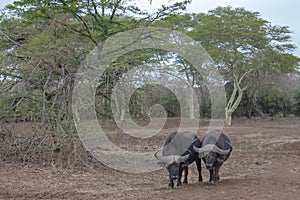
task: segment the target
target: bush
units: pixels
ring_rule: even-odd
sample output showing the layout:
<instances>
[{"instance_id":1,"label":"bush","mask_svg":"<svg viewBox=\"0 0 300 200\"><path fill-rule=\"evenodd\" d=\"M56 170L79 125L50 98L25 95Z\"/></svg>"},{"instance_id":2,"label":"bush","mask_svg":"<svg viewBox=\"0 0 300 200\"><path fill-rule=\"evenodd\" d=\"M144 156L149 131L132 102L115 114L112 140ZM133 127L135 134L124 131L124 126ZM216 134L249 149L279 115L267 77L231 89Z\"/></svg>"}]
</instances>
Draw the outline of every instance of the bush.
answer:
<instances>
[{"instance_id":1,"label":"bush","mask_svg":"<svg viewBox=\"0 0 300 200\"><path fill-rule=\"evenodd\" d=\"M259 94L258 103L260 105L262 112L271 116L273 116L278 115L283 117L288 115L292 113L293 109L293 102L291 102L290 98L288 98L282 90L278 88L269 88L269 90L267 90Z\"/></svg>"},{"instance_id":2,"label":"bush","mask_svg":"<svg viewBox=\"0 0 300 200\"><path fill-rule=\"evenodd\" d=\"M298 89L297 91L296 89L295 96L294 97L295 101L294 105L295 113L296 116L300 116L300 89Z\"/></svg>"}]
</instances>

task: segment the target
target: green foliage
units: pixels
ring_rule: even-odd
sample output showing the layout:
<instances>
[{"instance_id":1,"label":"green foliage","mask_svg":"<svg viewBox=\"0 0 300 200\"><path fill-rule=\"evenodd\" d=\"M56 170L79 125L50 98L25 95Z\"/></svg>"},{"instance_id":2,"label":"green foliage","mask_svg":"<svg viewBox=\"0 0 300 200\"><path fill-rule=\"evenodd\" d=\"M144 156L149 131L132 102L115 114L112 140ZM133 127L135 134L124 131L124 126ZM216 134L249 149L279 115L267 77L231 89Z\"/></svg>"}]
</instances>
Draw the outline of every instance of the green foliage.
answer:
<instances>
[{"instance_id":1,"label":"green foliage","mask_svg":"<svg viewBox=\"0 0 300 200\"><path fill-rule=\"evenodd\" d=\"M298 116L300 116L300 89L299 89L295 91L295 97L294 95L295 103L294 102L295 109L295 114Z\"/></svg>"},{"instance_id":2,"label":"green foliage","mask_svg":"<svg viewBox=\"0 0 300 200\"><path fill-rule=\"evenodd\" d=\"M283 91L278 88L274 88L270 87L270 88L259 95L259 99L258 102L261 107L261 110L265 113L270 115L271 116L276 116L274 115L281 116L286 116L292 112L293 108L293 102L291 102L289 98L285 95L284 91Z\"/></svg>"},{"instance_id":3,"label":"green foliage","mask_svg":"<svg viewBox=\"0 0 300 200\"><path fill-rule=\"evenodd\" d=\"M161 20L157 21L152 25L156 27L160 27L167 28L173 30L184 32L188 31L188 29L193 27L194 26L194 22L191 14L186 14L182 15L171 15L166 17Z\"/></svg>"},{"instance_id":4,"label":"green foliage","mask_svg":"<svg viewBox=\"0 0 300 200\"><path fill-rule=\"evenodd\" d=\"M166 110L167 114L168 117L172 117L181 116L180 105L178 100L174 94L169 90L168 89L160 99L159 98L158 104L162 105Z\"/></svg>"},{"instance_id":5,"label":"green foliage","mask_svg":"<svg viewBox=\"0 0 300 200\"><path fill-rule=\"evenodd\" d=\"M195 26L189 33L190 36L201 43L213 58L217 65L219 65L222 73L226 79L232 80L232 74L235 74L239 78L247 71L250 69L255 69L281 72L279 71L289 72L294 71L300 59L291 54L297 48L291 42L291 32L288 27L274 26L269 22L261 18L259 13L248 11L243 8L219 7L206 14L202 14L194 15Z\"/></svg>"},{"instance_id":6,"label":"green foliage","mask_svg":"<svg viewBox=\"0 0 300 200\"><path fill-rule=\"evenodd\" d=\"M39 128L36 134L32 134L25 140L16 141L10 131L4 132L9 139L5 147L7 151L15 152L15 145L20 145L20 153L13 153L8 155L22 155L26 157L35 156L35 153L25 156L26 152L32 152L37 148L42 148L40 153L51 151L53 156L57 152L74 153L79 142L72 117L71 106L72 91L77 68L90 50L107 38L119 32L138 27L147 26L157 20L176 13L185 8L190 1L186 0L165 6L165 4L153 14L143 11L135 6L133 1L121 0L85 0L81 1L67 0L19 0L8 6L5 10L6 15L1 16L0 27L0 96L1 122L6 123L25 121L29 121ZM114 62L111 67L106 73L106 78L99 77L100 85L96 94L100 100L96 105L99 113L110 117L110 105L109 101L112 89L117 80L129 69L128 60L134 60L137 65L150 59L155 54L152 50L141 53L135 52L131 55L127 55ZM51 141L44 146L44 141L51 137ZM72 159L76 160L76 154Z\"/></svg>"},{"instance_id":7,"label":"green foliage","mask_svg":"<svg viewBox=\"0 0 300 200\"><path fill-rule=\"evenodd\" d=\"M233 87L229 96L226 108L226 125L231 125L231 115L238 107L246 90L253 85L257 70L264 72L295 72L300 59L292 54L296 47L291 42L291 31L286 27L274 26L269 22L261 18L259 13L248 11L243 8L219 7L206 14L193 15L194 26L189 33L191 37L200 42L213 58L225 80L232 83Z\"/></svg>"},{"instance_id":8,"label":"green foliage","mask_svg":"<svg viewBox=\"0 0 300 200\"><path fill-rule=\"evenodd\" d=\"M152 105L158 104L162 105L165 109L168 117L176 117L181 116L181 112L179 102L174 93L167 88L157 85L146 85L136 90L131 99L129 107L131 115L134 118L142 118L147 119L149 114L150 113L148 113Z\"/></svg>"},{"instance_id":9,"label":"green foliage","mask_svg":"<svg viewBox=\"0 0 300 200\"><path fill-rule=\"evenodd\" d=\"M208 118L211 117L211 101L205 100L204 100L200 102L200 116L204 118Z\"/></svg>"}]
</instances>

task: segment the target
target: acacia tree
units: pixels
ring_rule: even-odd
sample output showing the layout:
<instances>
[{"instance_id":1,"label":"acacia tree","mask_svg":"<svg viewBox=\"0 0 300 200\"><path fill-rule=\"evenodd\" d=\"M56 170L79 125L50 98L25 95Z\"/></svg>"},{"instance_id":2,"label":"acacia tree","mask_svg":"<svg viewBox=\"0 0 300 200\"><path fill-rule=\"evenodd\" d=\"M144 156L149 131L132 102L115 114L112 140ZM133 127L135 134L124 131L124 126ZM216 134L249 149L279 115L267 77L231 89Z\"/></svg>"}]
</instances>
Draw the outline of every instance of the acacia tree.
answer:
<instances>
[{"instance_id":1,"label":"acacia tree","mask_svg":"<svg viewBox=\"0 0 300 200\"><path fill-rule=\"evenodd\" d=\"M76 136L71 113L71 98L73 85L77 67L91 49L107 38L119 32L142 26L147 26L165 16L176 13L183 9L190 1L186 0L173 3L167 6L163 6L154 13L148 13L134 6L134 1L126 0L85 0L81 1L67 0L19 0L8 6L5 11L6 15L2 17L0 25L0 38L1 42L0 49L1 111L3 109L2 105L6 105L7 112L1 112L1 119L14 117L18 120L23 119L28 120L28 116L39 124L43 121L42 126L50 132L54 142L50 145L53 150L66 148L65 144L72 145L70 141L60 145L61 138L73 140ZM99 77L100 81L108 83L108 80L116 80L122 73L124 65L113 64L111 71L107 71L106 78ZM36 149L34 145L26 142L28 148ZM4 101L8 104L2 104L5 98L10 98ZM104 92L96 94L104 96ZM22 115L20 118L16 113Z\"/></svg>"},{"instance_id":2,"label":"acacia tree","mask_svg":"<svg viewBox=\"0 0 300 200\"><path fill-rule=\"evenodd\" d=\"M56 68L56 75L59 75L58 71L61 71L62 66L68 65L70 74L76 71L76 68L85 55L95 46L107 38L119 32L130 29L143 26L148 26L153 22L171 14L175 14L186 7L190 0L175 1L167 6L163 5L155 13L148 13L135 6L134 1L126 0L85 0L81 1L65 0L45 0L39 1L25 0L16 1L7 7L11 16L15 16L16 20L11 19L9 16L7 29L1 32L4 40L8 41L8 45L5 49L12 49L10 56L20 58L15 60L22 62L27 57L31 63L34 59L37 66L44 65L44 74L48 74L50 68ZM105 75L105 84L109 85L107 80L116 80L128 66L123 63L119 65L115 64ZM16 26L13 32L9 31L10 26ZM13 25L12 21L15 21L17 25ZM22 41L22 46L17 42ZM26 26L24 30L20 28Z\"/></svg>"},{"instance_id":3,"label":"acacia tree","mask_svg":"<svg viewBox=\"0 0 300 200\"><path fill-rule=\"evenodd\" d=\"M240 104L244 91L250 86L251 82L257 75L258 70L265 71L290 72L294 71L298 65L299 58L291 54L296 47L291 42L291 32L288 27L274 26L269 22L261 18L259 13L248 11L243 8L219 7L205 14L193 15L194 26L190 33L191 37L199 41L210 54L224 77L226 82L232 84L233 88L225 109L225 124L230 126L231 122L232 114Z\"/></svg>"}]
</instances>

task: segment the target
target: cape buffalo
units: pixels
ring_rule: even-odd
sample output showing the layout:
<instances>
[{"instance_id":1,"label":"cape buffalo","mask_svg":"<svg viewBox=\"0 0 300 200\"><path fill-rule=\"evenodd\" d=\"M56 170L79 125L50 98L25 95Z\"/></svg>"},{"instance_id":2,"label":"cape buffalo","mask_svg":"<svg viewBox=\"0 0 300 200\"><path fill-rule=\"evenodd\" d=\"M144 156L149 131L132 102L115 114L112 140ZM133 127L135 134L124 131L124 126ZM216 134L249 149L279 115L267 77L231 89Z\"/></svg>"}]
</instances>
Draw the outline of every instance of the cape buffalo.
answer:
<instances>
[{"instance_id":1,"label":"cape buffalo","mask_svg":"<svg viewBox=\"0 0 300 200\"><path fill-rule=\"evenodd\" d=\"M229 157L231 153L232 149L232 146L229 139L227 135L226 135L221 131L209 131L203 138L201 148L198 147L194 145L193 149L199 154L199 158L202 158L205 163L206 168L209 170L210 174L209 182L213 183L217 183L219 180L219 172L220 168L223 164Z\"/></svg>"},{"instance_id":2,"label":"cape buffalo","mask_svg":"<svg viewBox=\"0 0 300 200\"><path fill-rule=\"evenodd\" d=\"M201 160L198 153L194 151L193 146L197 148L201 148L201 143L197 136L190 132L184 132L180 133L176 132L172 132L167 137L163 146L162 150L159 150L153 155L161 162L159 163L165 166L169 173L169 187L174 188L174 183L173 181L177 179L177 186L181 186L181 179L183 170L184 172L184 179L183 183L186 184L188 183L187 177L188 173L188 165L195 161L197 166L198 174L198 181L202 183L201 166Z\"/></svg>"}]
</instances>

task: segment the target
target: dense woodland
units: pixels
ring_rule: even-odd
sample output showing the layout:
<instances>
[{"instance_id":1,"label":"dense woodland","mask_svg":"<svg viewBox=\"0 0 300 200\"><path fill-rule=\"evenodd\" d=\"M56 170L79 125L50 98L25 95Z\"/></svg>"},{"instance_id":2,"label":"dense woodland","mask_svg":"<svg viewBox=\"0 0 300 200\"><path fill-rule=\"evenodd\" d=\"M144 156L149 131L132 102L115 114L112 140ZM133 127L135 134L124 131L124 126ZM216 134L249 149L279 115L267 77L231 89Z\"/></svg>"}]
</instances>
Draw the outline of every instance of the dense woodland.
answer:
<instances>
[{"instance_id":1,"label":"dense woodland","mask_svg":"<svg viewBox=\"0 0 300 200\"><path fill-rule=\"evenodd\" d=\"M224 112L228 118L227 125L231 124L231 117L266 117L300 116L300 85L299 58L293 54L296 47L292 40L292 31L287 26L274 24L262 18L258 12L249 11L244 8L218 7L206 13L188 13L184 11L191 0L177 1L162 6L155 12L149 12L137 7L135 1L123 0L20 0L1 11L0 22L0 122L1 147L0 160L7 160L15 158L25 161L36 159L44 152L48 152L51 158L47 161L56 163L62 160L74 161L87 159L75 130L72 112L72 91L77 70L80 64L94 47L115 34L140 27L161 27L182 32L201 44L211 56L224 79L227 98L227 104ZM162 62L167 63L171 59L170 71L176 71L194 87L199 101L199 117L210 117L211 102L209 92L201 76L188 61L175 54L157 49L145 49L126 54L114 61L99 80L96 96L96 109L99 119L108 120L113 118L111 110L111 96L115 85L124 73L136 66L147 63L149 67ZM178 101L172 92L166 88L158 85L145 85L136 91L130 100L130 112L133 118L147 119L147 109L156 104L163 105L169 117L179 117L186 114L180 110ZM20 137L14 128L16 123L32 123L32 133L25 137Z\"/></svg>"}]
</instances>

